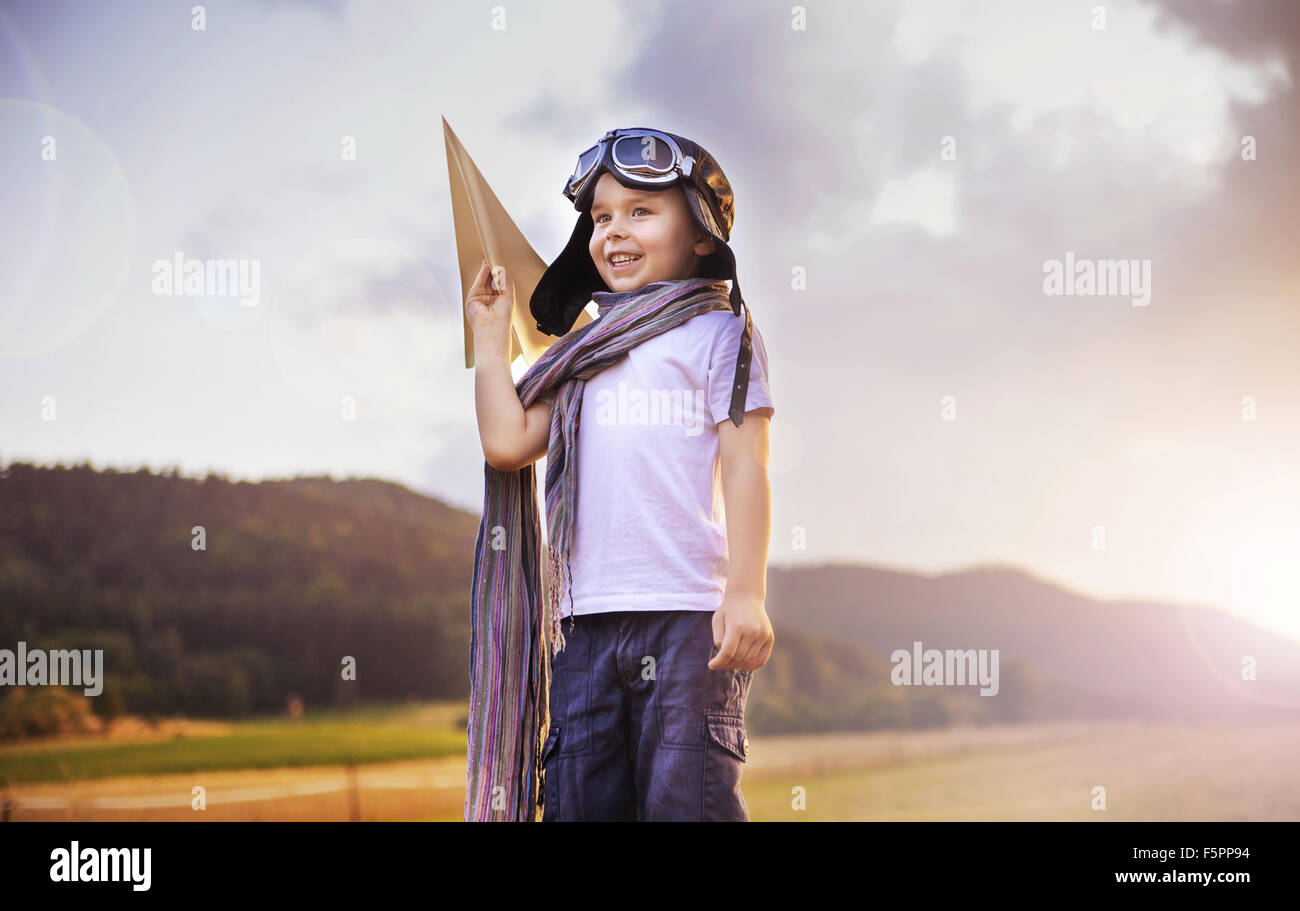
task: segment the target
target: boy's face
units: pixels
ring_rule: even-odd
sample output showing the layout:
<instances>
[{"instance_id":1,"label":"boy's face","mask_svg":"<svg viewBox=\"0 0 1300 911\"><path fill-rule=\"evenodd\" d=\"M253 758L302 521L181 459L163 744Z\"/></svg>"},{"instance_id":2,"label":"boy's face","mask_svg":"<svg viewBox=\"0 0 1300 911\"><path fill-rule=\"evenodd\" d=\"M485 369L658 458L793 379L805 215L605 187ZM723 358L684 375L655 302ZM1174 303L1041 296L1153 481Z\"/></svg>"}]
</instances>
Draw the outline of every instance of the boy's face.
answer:
<instances>
[{"instance_id":1,"label":"boy's face","mask_svg":"<svg viewBox=\"0 0 1300 911\"><path fill-rule=\"evenodd\" d=\"M594 226L588 249L598 271L607 286L614 292L634 290L657 281L694 278L700 258L714 252L716 244L712 237L695 223L682 188L676 185L663 190L630 189L619 183L609 172L600 175L595 189L591 210ZM625 265L614 265L614 258L625 259L628 254L638 258Z\"/></svg>"}]
</instances>

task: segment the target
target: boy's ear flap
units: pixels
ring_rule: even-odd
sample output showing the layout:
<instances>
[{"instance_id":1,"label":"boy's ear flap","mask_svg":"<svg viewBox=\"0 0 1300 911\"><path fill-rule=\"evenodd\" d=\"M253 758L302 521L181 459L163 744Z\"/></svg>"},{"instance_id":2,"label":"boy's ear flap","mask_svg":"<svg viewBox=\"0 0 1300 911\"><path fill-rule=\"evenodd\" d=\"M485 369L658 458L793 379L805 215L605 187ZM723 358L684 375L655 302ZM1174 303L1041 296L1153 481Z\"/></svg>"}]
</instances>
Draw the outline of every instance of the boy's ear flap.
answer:
<instances>
[{"instance_id":1,"label":"boy's ear flap","mask_svg":"<svg viewBox=\"0 0 1300 911\"><path fill-rule=\"evenodd\" d=\"M529 301L529 307L540 331L556 336L562 336L570 331L595 291L608 290L593 261L589 251L589 243L594 223L588 210L580 214L566 247L544 272L535 287Z\"/></svg>"}]
</instances>

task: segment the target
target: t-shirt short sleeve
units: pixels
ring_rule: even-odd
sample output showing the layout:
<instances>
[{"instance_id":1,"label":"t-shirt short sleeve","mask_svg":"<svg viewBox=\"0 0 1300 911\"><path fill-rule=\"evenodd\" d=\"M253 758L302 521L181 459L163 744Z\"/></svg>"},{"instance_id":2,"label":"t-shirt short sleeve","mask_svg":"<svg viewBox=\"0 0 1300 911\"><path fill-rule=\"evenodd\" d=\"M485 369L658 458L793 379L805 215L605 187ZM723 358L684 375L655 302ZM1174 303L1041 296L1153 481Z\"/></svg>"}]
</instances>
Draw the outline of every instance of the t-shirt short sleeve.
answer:
<instances>
[{"instance_id":1,"label":"t-shirt short sleeve","mask_svg":"<svg viewBox=\"0 0 1300 911\"><path fill-rule=\"evenodd\" d=\"M730 311L718 311L708 314L717 324L712 343L707 378L709 407L715 424L728 420L740 341L745 324L744 310L739 317ZM774 407L771 396L768 357L762 337L755 322L751 330L752 355L750 365L750 376L744 411L748 412L763 407Z\"/></svg>"}]
</instances>

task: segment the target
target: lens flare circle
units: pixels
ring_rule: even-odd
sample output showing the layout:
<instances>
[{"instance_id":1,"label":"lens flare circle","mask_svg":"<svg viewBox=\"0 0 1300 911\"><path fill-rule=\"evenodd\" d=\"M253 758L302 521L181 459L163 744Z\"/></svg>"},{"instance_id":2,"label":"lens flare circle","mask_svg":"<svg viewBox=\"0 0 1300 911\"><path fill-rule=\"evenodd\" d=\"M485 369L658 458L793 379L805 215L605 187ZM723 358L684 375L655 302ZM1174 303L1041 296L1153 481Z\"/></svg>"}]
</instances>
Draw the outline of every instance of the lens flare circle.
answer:
<instances>
[{"instance_id":1,"label":"lens flare circle","mask_svg":"<svg viewBox=\"0 0 1300 911\"><path fill-rule=\"evenodd\" d=\"M135 249L136 215L133 194L121 166L110 148L83 122L56 107L24 99L5 98L0 100L0 206L5 216L5 232L0 247L0 274L6 278L0 289L0 357L24 357L42 354L62 347L95 325L116 301L126 283Z\"/></svg>"}]
</instances>

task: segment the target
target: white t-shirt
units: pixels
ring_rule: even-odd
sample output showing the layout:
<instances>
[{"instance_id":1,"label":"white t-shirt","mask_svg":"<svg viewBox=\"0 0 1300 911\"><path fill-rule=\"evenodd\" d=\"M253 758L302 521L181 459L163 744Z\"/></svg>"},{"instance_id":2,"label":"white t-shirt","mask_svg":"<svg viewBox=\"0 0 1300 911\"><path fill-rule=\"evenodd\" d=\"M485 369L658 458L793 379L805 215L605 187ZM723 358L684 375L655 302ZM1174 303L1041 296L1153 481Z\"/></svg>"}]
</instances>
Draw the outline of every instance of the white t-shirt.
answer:
<instances>
[{"instance_id":1,"label":"white t-shirt","mask_svg":"<svg viewBox=\"0 0 1300 911\"><path fill-rule=\"evenodd\" d=\"M577 478L576 515L562 607L562 615L637 610L716 610L722 605L727 579L728 555L717 424L728 419L740 335L746 320L726 309L702 313L630 350L627 356L589 379L584 390L577 441ZM773 406L770 394L767 353L755 324L745 412Z\"/></svg>"}]
</instances>

